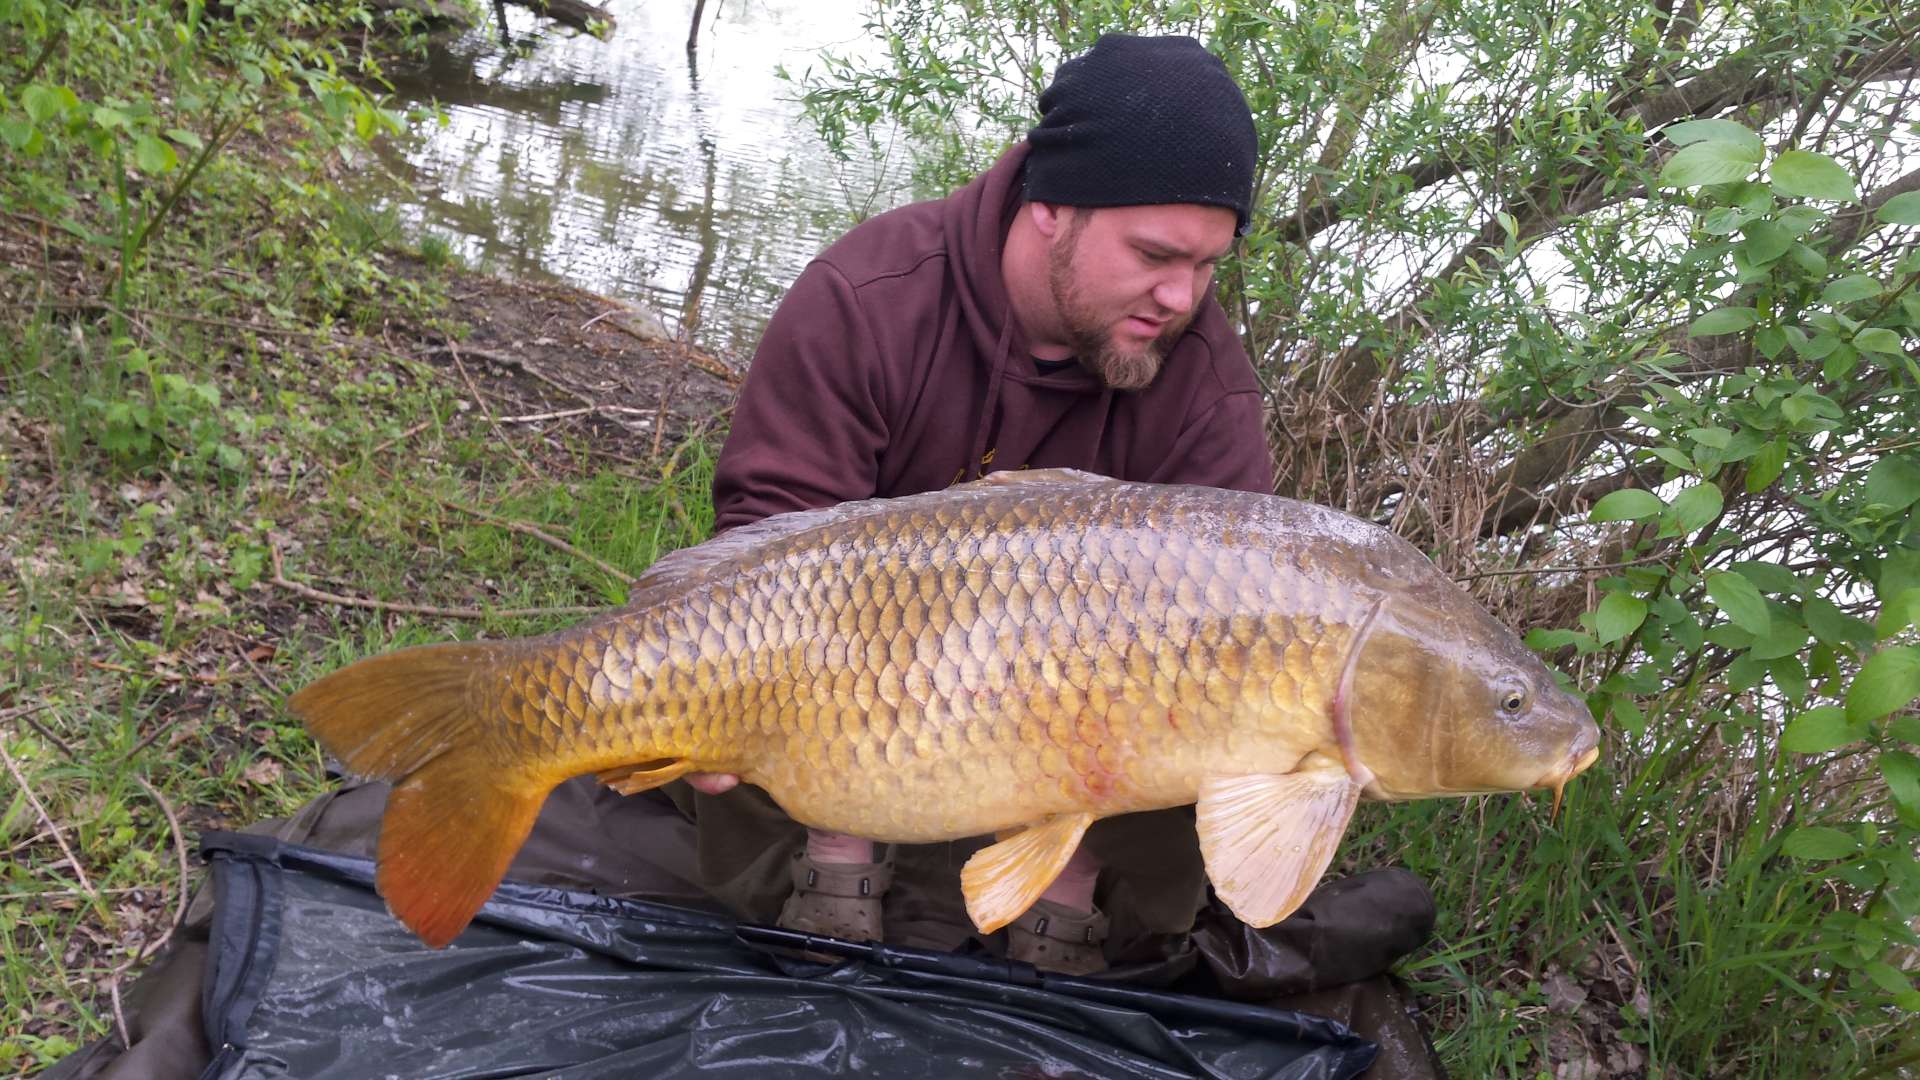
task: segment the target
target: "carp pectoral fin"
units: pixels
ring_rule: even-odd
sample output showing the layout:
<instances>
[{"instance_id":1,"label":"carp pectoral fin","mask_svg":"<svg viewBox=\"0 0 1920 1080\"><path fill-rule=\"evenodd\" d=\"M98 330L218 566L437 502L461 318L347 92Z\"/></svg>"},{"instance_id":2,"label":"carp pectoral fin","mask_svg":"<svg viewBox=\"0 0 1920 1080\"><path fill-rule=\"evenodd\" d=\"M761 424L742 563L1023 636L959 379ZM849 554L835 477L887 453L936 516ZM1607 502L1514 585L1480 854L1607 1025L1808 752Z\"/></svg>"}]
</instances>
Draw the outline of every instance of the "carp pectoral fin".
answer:
<instances>
[{"instance_id":1,"label":"carp pectoral fin","mask_svg":"<svg viewBox=\"0 0 1920 1080\"><path fill-rule=\"evenodd\" d=\"M1216 892L1238 918L1254 927L1266 927L1283 919L1302 904L1328 866L1354 810L1361 790L1342 770L1326 768L1283 775L1211 777L1201 783L1196 811L1196 825L1205 867Z\"/></svg>"},{"instance_id":2,"label":"carp pectoral fin","mask_svg":"<svg viewBox=\"0 0 1920 1080\"><path fill-rule=\"evenodd\" d=\"M617 767L599 772L596 778L603 784L624 795L634 795L668 783L694 770L694 764L685 760L676 760L663 765L650 762Z\"/></svg>"},{"instance_id":3,"label":"carp pectoral fin","mask_svg":"<svg viewBox=\"0 0 1920 1080\"><path fill-rule=\"evenodd\" d=\"M1027 911L1066 866L1096 816L1086 813L1057 816L974 853L961 870L962 891L970 918L983 933L992 933Z\"/></svg>"}]
</instances>

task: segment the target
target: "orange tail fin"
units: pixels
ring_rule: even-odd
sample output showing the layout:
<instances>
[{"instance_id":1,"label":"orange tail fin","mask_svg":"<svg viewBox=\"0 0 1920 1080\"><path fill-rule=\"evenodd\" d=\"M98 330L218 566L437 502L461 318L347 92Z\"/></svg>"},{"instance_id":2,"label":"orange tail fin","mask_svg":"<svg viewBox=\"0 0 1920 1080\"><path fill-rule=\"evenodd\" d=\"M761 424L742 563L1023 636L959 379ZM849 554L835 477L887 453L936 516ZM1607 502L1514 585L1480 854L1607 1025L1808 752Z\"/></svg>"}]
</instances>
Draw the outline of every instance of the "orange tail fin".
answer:
<instances>
[{"instance_id":1,"label":"orange tail fin","mask_svg":"<svg viewBox=\"0 0 1920 1080\"><path fill-rule=\"evenodd\" d=\"M316 739L353 773L395 782L381 824L376 885L391 911L432 948L442 947L460 933L496 888L558 778L540 774L501 755L494 730L511 643L465 643L415 647L365 659L326 676L290 696L289 704Z\"/></svg>"}]
</instances>

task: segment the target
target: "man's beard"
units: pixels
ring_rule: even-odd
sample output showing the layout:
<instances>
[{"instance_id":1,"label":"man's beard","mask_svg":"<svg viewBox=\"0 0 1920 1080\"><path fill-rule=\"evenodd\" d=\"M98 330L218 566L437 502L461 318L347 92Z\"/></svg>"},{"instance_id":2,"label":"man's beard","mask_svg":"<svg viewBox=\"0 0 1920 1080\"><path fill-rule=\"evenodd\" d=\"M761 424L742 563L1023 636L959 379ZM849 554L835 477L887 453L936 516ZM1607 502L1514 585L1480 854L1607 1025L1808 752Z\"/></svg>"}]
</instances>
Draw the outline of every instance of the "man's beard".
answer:
<instances>
[{"instance_id":1,"label":"man's beard","mask_svg":"<svg viewBox=\"0 0 1920 1080\"><path fill-rule=\"evenodd\" d=\"M1069 345L1074 349L1077 361L1109 388L1123 392L1147 387L1159 372L1165 356L1191 320L1191 316L1169 322L1150 344L1129 350L1114 344L1110 323L1103 324L1100 315L1085 302L1075 282L1071 263L1088 210L1078 210L1067 226L1066 235L1049 250L1048 283Z\"/></svg>"}]
</instances>

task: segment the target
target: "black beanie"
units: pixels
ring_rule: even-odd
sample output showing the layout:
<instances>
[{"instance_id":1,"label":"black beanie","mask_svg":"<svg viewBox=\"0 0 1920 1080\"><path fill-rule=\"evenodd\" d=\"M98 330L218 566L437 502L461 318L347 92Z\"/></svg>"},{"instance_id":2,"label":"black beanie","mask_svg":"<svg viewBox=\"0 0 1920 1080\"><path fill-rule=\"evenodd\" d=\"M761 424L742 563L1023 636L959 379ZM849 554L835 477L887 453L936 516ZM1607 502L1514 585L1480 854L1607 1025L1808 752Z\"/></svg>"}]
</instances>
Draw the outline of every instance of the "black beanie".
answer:
<instances>
[{"instance_id":1,"label":"black beanie","mask_svg":"<svg viewBox=\"0 0 1920 1080\"><path fill-rule=\"evenodd\" d=\"M1245 230L1249 216L1258 143L1247 100L1221 61L1189 36L1148 37L1111 33L1103 35L1087 53L1061 63L1055 78L1039 99L1041 122L1029 132L1030 153L1026 163L1026 195L1029 200L1079 207L1188 203L1225 207L1237 213L1237 233Z\"/></svg>"}]
</instances>

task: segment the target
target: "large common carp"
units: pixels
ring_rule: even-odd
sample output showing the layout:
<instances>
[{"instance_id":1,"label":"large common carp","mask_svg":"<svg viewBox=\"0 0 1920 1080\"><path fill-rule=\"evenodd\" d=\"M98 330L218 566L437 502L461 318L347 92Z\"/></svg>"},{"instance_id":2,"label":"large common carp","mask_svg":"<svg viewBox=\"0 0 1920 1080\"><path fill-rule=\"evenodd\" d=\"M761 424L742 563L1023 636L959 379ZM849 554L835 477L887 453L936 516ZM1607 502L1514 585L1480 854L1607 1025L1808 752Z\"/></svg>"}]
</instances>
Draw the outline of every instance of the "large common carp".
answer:
<instances>
[{"instance_id":1,"label":"large common carp","mask_svg":"<svg viewBox=\"0 0 1920 1080\"><path fill-rule=\"evenodd\" d=\"M1561 787L1596 758L1598 732L1586 709L1527 648L1410 545L1356 517L1277 497L1206 488L1131 484L1062 469L1000 473L939 492L780 515L662 557L634 586L627 607L542 638L419 646L359 661L295 693L290 703L321 743L355 773L394 781L378 846L377 885L392 911L430 945L451 941L494 890L552 788L587 772L630 794L694 771L733 773L764 788L797 822L884 842L924 842L1001 833L963 867L962 887L971 919L987 933L1017 918L1058 874L1092 821L1105 816L1194 803L1203 863L1219 897L1246 923L1266 927L1294 911L1323 874L1358 800Z\"/></svg>"}]
</instances>

